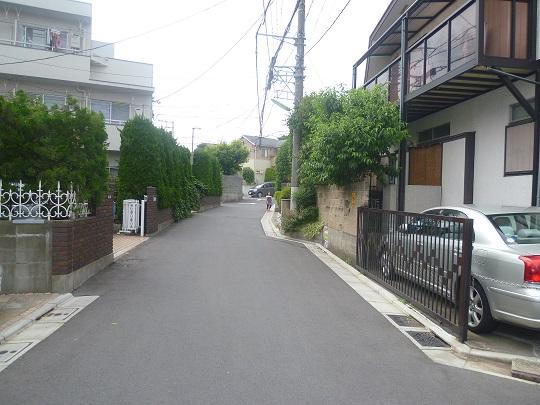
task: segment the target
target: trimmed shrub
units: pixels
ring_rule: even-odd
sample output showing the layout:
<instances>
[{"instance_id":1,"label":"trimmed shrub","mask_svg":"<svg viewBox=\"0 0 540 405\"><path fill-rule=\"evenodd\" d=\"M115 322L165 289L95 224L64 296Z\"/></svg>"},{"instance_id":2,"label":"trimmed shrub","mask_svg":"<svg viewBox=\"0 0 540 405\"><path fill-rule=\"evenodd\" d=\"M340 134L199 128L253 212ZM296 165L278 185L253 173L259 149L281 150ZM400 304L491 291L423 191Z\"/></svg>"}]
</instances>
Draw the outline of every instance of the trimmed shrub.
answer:
<instances>
[{"instance_id":1,"label":"trimmed shrub","mask_svg":"<svg viewBox=\"0 0 540 405\"><path fill-rule=\"evenodd\" d=\"M294 194L293 198L295 199L298 209L301 210L310 207L315 207L317 204L317 195L315 186L308 184L301 184L297 191Z\"/></svg>"},{"instance_id":2,"label":"trimmed shrub","mask_svg":"<svg viewBox=\"0 0 540 405\"><path fill-rule=\"evenodd\" d=\"M301 227L301 232L304 237L308 240L312 240L314 239L321 234L322 231L324 226L324 222L318 219L318 220L306 224Z\"/></svg>"},{"instance_id":3,"label":"trimmed shrub","mask_svg":"<svg viewBox=\"0 0 540 405\"><path fill-rule=\"evenodd\" d=\"M287 187L282 190L275 193L274 197L276 201L276 205L279 207L280 207L282 198L283 199L290 199L291 197L291 188L289 187Z\"/></svg>"},{"instance_id":4,"label":"trimmed shrub","mask_svg":"<svg viewBox=\"0 0 540 405\"><path fill-rule=\"evenodd\" d=\"M213 196L221 196L222 192L222 178L219 163L216 157L206 148L197 148L194 153L193 162L193 175L205 186L208 191L208 195Z\"/></svg>"},{"instance_id":5,"label":"trimmed shrub","mask_svg":"<svg viewBox=\"0 0 540 405\"><path fill-rule=\"evenodd\" d=\"M67 189L72 184L81 201L86 200L94 207L102 201L107 191L108 176L107 167L107 136L102 115L79 107L73 99L68 100L68 105L62 108L55 107L48 109L43 103L30 99L24 92L20 91L11 99L0 97L0 177L6 181L22 181L28 188L35 188L41 179L43 189L56 189L59 180L63 190Z\"/></svg>"},{"instance_id":6,"label":"trimmed shrub","mask_svg":"<svg viewBox=\"0 0 540 405\"><path fill-rule=\"evenodd\" d=\"M148 186L156 186L158 194L158 203L160 208L171 208L176 221L191 215L191 211L198 209L200 196L192 174L190 162L190 153L188 149L178 145L171 133L156 127L146 118L137 116L126 123L121 133L121 151L118 182L119 201L128 198L142 199ZM121 215L121 203L117 214Z\"/></svg>"},{"instance_id":7,"label":"trimmed shrub","mask_svg":"<svg viewBox=\"0 0 540 405\"><path fill-rule=\"evenodd\" d=\"M242 177L246 184L250 185L254 184L255 180L255 172L249 167L244 167L242 170Z\"/></svg>"},{"instance_id":8,"label":"trimmed shrub","mask_svg":"<svg viewBox=\"0 0 540 405\"><path fill-rule=\"evenodd\" d=\"M276 171L275 167L270 167L265 170L264 182L274 182L276 179Z\"/></svg>"},{"instance_id":9,"label":"trimmed shrub","mask_svg":"<svg viewBox=\"0 0 540 405\"><path fill-rule=\"evenodd\" d=\"M315 207L307 207L309 208L300 209L295 212L291 212L286 215L283 215L281 221L282 230L286 233L294 232L299 230L302 226L308 223L313 222L317 220L319 215L318 209Z\"/></svg>"}]
</instances>

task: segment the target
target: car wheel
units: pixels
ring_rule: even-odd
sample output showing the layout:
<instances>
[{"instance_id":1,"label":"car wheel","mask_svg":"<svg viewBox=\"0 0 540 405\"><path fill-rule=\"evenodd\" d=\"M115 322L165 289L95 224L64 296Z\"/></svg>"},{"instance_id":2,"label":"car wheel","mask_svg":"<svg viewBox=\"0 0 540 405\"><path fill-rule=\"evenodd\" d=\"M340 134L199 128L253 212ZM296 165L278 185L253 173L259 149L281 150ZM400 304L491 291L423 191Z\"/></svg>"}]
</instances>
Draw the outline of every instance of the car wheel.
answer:
<instances>
[{"instance_id":1,"label":"car wheel","mask_svg":"<svg viewBox=\"0 0 540 405\"><path fill-rule=\"evenodd\" d=\"M492 317L490 307L485 293L481 285L475 279L470 288L469 314L468 321L469 330L476 333L486 333L492 331L497 326L497 322Z\"/></svg>"},{"instance_id":2,"label":"car wheel","mask_svg":"<svg viewBox=\"0 0 540 405\"><path fill-rule=\"evenodd\" d=\"M258 192L257 195L258 198L262 198L263 194L262 192Z\"/></svg>"},{"instance_id":3,"label":"car wheel","mask_svg":"<svg viewBox=\"0 0 540 405\"><path fill-rule=\"evenodd\" d=\"M388 279L392 277L394 274L394 270L392 262L389 254L387 250L385 249L384 249L381 254L380 259L380 264L382 275L384 279Z\"/></svg>"}]
</instances>

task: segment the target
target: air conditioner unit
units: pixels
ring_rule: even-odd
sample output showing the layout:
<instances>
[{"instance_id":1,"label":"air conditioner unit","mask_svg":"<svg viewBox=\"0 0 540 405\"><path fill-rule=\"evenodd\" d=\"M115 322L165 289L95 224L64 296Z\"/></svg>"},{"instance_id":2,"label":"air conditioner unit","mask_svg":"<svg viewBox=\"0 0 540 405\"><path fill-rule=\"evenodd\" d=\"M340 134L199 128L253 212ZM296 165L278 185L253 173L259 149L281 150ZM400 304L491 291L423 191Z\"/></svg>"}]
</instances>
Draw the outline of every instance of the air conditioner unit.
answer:
<instances>
[{"instance_id":1,"label":"air conditioner unit","mask_svg":"<svg viewBox=\"0 0 540 405\"><path fill-rule=\"evenodd\" d=\"M71 37L70 44L70 48L73 49L81 49L81 36L77 34L72 34Z\"/></svg>"}]
</instances>

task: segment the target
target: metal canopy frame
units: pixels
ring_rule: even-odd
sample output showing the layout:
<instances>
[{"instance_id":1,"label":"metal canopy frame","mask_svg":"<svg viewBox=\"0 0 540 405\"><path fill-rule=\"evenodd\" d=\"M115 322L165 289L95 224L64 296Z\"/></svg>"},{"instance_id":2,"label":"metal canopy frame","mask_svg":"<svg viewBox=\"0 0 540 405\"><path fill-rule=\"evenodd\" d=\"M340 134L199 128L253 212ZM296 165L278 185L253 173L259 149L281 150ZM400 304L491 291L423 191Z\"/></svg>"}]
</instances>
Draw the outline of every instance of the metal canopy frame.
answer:
<instances>
[{"instance_id":1,"label":"metal canopy frame","mask_svg":"<svg viewBox=\"0 0 540 405\"><path fill-rule=\"evenodd\" d=\"M529 0L527 40L528 44L526 57L517 59L516 34L516 13L518 0L511 0L512 19L509 57L496 57L485 54L485 0L470 0L464 4L450 16L412 44L409 41L456 1L454 0L417 0L404 12L393 23L379 38L373 41L367 52L353 64L353 88L357 88L357 71L359 66L371 57L389 57L400 51L401 61L399 56L364 84L366 85L390 72L392 67L399 63L401 69L399 102L402 120L410 122L504 86L505 86L535 122L533 170L532 205L540 205L540 65L536 58L536 28L538 23L536 13L538 0ZM426 79L425 60L426 54L424 50L424 79L419 87L409 92L407 68L408 51L425 42L444 25L474 3L476 8L476 52L469 61L453 69L448 65L447 71L429 82ZM535 105L533 108L513 82L522 80L535 86ZM404 210L405 190L405 171L401 169L398 190L398 210ZM405 168L406 143L401 143L400 148L400 168ZM536 74L535 81L527 77ZM451 30L449 25L449 44ZM368 72L366 68L366 80Z\"/></svg>"}]
</instances>

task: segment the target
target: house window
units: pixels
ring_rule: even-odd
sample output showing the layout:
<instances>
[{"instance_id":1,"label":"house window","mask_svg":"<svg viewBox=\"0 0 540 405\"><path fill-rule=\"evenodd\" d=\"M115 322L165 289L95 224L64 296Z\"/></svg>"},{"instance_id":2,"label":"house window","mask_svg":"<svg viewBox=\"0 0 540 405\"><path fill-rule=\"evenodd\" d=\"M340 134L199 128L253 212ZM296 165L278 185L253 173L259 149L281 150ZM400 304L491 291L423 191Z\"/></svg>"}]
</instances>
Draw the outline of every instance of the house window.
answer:
<instances>
[{"instance_id":1,"label":"house window","mask_svg":"<svg viewBox=\"0 0 540 405\"><path fill-rule=\"evenodd\" d=\"M42 28L29 26L24 26L24 42L27 47L35 48L44 49L48 47L48 31L46 28Z\"/></svg>"},{"instance_id":2,"label":"house window","mask_svg":"<svg viewBox=\"0 0 540 405\"><path fill-rule=\"evenodd\" d=\"M128 120L129 120L130 112L130 108L129 104L119 103L113 103L115 102L111 103L111 121L115 122L124 123Z\"/></svg>"},{"instance_id":3,"label":"house window","mask_svg":"<svg viewBox=\"0 0 540 405\"><path fill-rule=\"evenodd\" d=\"M514 123L516 122L533 119L530 116L527 112L521 105L520 103L517 103L510 106L510 122ZM534 99L529 99L528 101L534 109Z\"/></svg>"},{"instance_id":4,"label":"house window","mask_svg":"<svg viewBox=\"0 0 540 405\"><path fill-rule=\"evenodd\" d=\"M436 186L441 186L442 182L442 144L439 144L429 147L410 148L409 152L409 185Z\"/></svg>"},{"instance_id":5,"label":"house window","mask_svg":"<svg viewBox=\"0 0 540 405\"><path fill-rule=\"evenodd\" d=\"M90 100L90 109L94 112L98 112L103 114L104 120L106 123L119 124L123 124L129 119L130 115L130 105L125 103L121 103L99 100Z\"/></svg>"},{"instance_id":6,"label":"house window","mask_svg":"<svg viewBox=\"0 0 540 405\"><path fill-rule=\"evenodd\" d=\"M65 96L57 95L44 95L43 101L44 103L49 109L55 106L61 107L65 105L66 104L66 100Z\"/></svg>"},{"instance_id":7,"label":"house window","mask_svg":"<svg viewBox=\"0 0 540 405\"><path fill-rule=\"evenodd\" d=\"M102 114L105 121L106 122L110 122L111 118L111 102L107 101L97 100L90 100L90 107L91 111L95 112L100 113Z\"/></svg>"},{"instance_id":8,"label":"house window","mask_svg":"<svg viewBox=\"0 0 540 405\"><path fill-rule=\"evenodd\" d=\"M505 152L505 175L519 175L532 174L533 168L534 133L534 122L522 123L524 124L510 126L506 127Z\"/></svg>"},{"instance_id":9,"label":"house window","mask_svg":"<svg viewBox=\"0 0 540 405\"><path fill-rule=\"evenodd\" d=\"M429 142L446 137L450 136L450 122L442 125L432 128L419 132L418 143L424 143Z\"/></svg>"}]
</instances>

